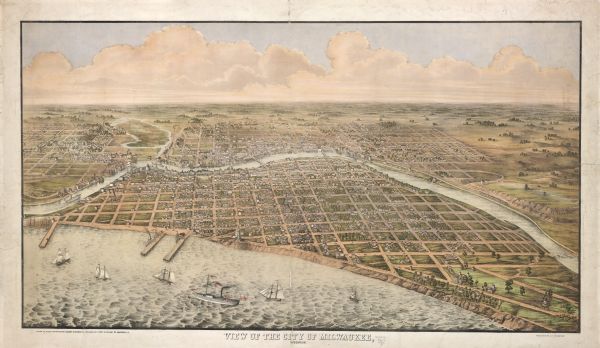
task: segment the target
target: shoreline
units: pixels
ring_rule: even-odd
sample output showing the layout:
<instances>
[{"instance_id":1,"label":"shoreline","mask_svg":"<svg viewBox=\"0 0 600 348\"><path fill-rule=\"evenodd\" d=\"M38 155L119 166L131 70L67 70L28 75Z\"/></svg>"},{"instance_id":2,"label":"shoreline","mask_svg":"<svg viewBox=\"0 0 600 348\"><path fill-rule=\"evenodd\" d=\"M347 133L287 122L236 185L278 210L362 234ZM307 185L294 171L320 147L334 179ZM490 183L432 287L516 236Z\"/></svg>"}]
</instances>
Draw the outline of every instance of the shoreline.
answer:
<instances>
[{"instance_id":1,"label":"shoreline","mask_svg":"<svg viewBox=\"0 0 600 348\"><path fill-rule=\"evenodd\" d=\"M478 203L491 204L485 211L496 218L503 220L499 215L503 215L501 211L488 211L493 207L505 209L504 216L510 218L515 217L509 222L520 228L530 237L542 246L559 262L575 273L579 273L578 255L554 240L536 223L526 215L507 206L476 193L453 185L449 187L440 185L401 171L395 167L385 164L357 159L334 152L301 152L297 153L277 154L233 165L207 168L201 167L185 168L164 164L160 164L155 161L140 162L111 177L111 181L105 181L102 187L97 188L97 191L118 179L133 169L149 165L153 168L182 172L199 172L203 171L214 172L226 170L247 169L253 169L270 163L293 159L314 158L336 158L361 164L370 168L399 182L413 186L420 189L426 189L464 203L474 205L470 200L482 200ZM48 215L62 210L78 203L72 202L67 205L48 204L53 208L44 209L44 205L33 207L24 206L24 215ZM90 196L95 192L87 192L82 198ZM459 198L460 194L468 196ZM444 181L446 185L450 184Z\"/></svg>"},{"instance_id":2,"label":"shoreline","mask_svg":"<svg viewBox=\"0 0 600 348\"><path fill-rule=\"evenodd\" d=\"M477 314L495 322L510 331L537 332L555 331L550 328L496 309L481 303L476 303L452 294L447 294L417 283L407 279L384 274L365 268L356 266L337 260L328 258L317 254L295 249L278 247L267 247L247 242L240 242L236 240L222 241L218 241L210 239L206 240L239 250L268 253L293 257L325 266L347 271L363 276L387 282L418 293L446 302Z\"/></svg>"},{"instance_id":3,"label":"shoreline","mask_svg":"<svg viewBox=\"0 0 600 348\"><path fill-rule=\"evenodd\" d=\"M494 322L509 331L530 332L553 332L554 329L535 323L523 318L499 310L486 304L475 302L453 294L449 294L411 280L390 274L385 274L363 267L353 265L345 262L302 250L283 247L269 247L235 239L223 240L202 237L193 235L194 237L234 249L260 253L267 253L295 258L332 268L351 272L355 274L386 282L451 304L474 313ZM99 232L110 231L116 232L123 231L137 233L163 233L173 236L184 230L176 230L154 227L119 225L102 225L90 223L67 222L61 221L58 226L78 226L93 229Z\"/></svg>"}]
</instances>

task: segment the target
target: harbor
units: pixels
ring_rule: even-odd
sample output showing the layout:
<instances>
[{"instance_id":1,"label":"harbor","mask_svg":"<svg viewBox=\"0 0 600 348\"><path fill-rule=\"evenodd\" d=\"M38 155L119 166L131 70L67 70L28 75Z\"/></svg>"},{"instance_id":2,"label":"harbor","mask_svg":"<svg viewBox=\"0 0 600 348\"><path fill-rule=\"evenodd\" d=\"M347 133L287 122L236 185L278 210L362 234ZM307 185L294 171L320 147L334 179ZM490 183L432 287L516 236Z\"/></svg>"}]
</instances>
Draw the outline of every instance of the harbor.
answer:
<instances>
[{"instance_id":1,"label":"harbor","mask_svg":"<svg viewBox=\"0 0 600 348\"><path fill-rule=\"evenodd\" d=\"M179 172L202 171L224 171L234 169L255 169L268 164L287 161L293 159L322 158L340 159L345 161L361 163L378 172L394 179L401 183L407 184L441 194L461 202L469 204L475 203L492 216L505 220L519 227L551 253L561 263L574 272L578 272L578 260L577 256L550 237L534 222L529 218L521 213L478 194L454 187L441 185L394 169L390 167L362 160L358 161L347 156L332 152L303 152L272 155L255 161L246 162L231 166L208 168L199 167L186 169L170 165L156 165L157 168ZM48 206L42 211L46 212L55 211L59 208ZM145 166L138 163L137 168ZM38 214L31 210L27 213ZM120 175L126 175L125 171ZM86 196L92 193L86 192ZM114 182L115 178L109 182Z\"/></svg>"},{"instance_id":2,"label":"harbor","mask_svg":"<svg viewBox=\"0 0 600 348\"><path fill-rule=\"evenodd\" d=\"M26 258L24 284L27 295L24 300L24 327L48 326L95 328L104 327L139 328L275 328L305 329L324 328L367 330L428 330L502 330L501 326L488 319L453 305L397 286L344 271L285 256L231 249L197 238L189 238L188 243L168 265L168 269L177 274L177 281L168 287L152 277L166 265L162 259L172 247L169 243L160 242L145 258L139 254L149 238L143 233L118 230L100 231L88 227L60 225L49 247L40 250L37 243L46 231L26 229L24 237ZM192 297L205 283L207 274L213 274L221 284L237 286L227 291L232 298L245 298L238 306L230 307L203 302ZM285 301L268 301L258 292L278 279L281 286L287 288L290 271L293 276L293 289L285 290ZM51 262L59 246L72 252L73 261L65 267L57 268ZM110 281L97 281L93 270L99 262L110 271ZM358 304L347 297L354 286L362 298Z\"/></svg>"}]
</instances>

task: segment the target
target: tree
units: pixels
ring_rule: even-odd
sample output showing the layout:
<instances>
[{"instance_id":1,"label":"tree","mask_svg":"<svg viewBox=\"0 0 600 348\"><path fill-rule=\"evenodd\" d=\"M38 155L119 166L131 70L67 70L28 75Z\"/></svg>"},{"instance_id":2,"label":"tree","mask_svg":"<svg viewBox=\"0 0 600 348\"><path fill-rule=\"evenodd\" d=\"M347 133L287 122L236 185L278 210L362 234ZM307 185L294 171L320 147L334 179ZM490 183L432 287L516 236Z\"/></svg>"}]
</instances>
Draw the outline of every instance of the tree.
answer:
<instances>
[{"instance_id":1,"label":"tree","mask_svg":"<svg viewBox=\"0 0 600 348\"><path fill-rule=\"evenodd\" d=\"M513 289L512 284L513 284L513 280L509 280L511 279L505 281L505 289L507 293L511 293L512 289Z\"/></svg>"},{"instance_id":2,"label":"tree","mask_svg":"<svg viewBox=\"0 0 600 348\"><path fill-rule=\"evenodd\" d=\"M520 295L524 296L526 292L526 290L524 286L520 286Z\"/></svg>"},{"instance_id":3,"label":"tree","mask_svg":"<svg viewBox=\"0 0 600 348\"><path fill-rule=\"evenodd\" d=\"M531 267L527 267L526 270L526 272L527 276L531 276L532 275L532 271Z\"/></svg>"},{"instance_id":4,"label":"tree","mask_svg":"<svg viewBox=\"0 0 600 348\"><path fill-rule=\"evenodd\" d=\"M575 309L570 303L566 302L563 306L565 310L567 313L571 314L575 312Z\"/></svg>"},{"instance_id":5,"label":"tree","mask_svg":"<svg viewBox=\"0 0 600 348\"><path fill-rule=\"evenodd\" d=\"M545 308L549 308L551 304L552 301L553 293L552 289L547 289L544 294L542 300L542 307Z\"/></svg>"}]
</instances>

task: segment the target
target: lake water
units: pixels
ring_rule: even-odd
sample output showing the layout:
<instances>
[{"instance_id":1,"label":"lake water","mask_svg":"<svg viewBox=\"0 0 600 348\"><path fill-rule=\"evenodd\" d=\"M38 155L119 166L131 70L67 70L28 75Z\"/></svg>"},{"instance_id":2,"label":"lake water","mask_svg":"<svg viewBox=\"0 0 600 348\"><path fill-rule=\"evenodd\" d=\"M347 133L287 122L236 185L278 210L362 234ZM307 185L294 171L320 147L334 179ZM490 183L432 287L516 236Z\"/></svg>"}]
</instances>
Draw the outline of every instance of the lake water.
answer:
<instances>
[{"instance_id":1,"label":"lake water","mask_svg":"<svg viewBox=\"0 0 600 348\"><path fill-rule=\"evenodd\" d=\"M193 237L189 239L172 262L167 264L161 260L175 243L174 237L166 236L146 258L139 255L148 237L143 233L120 231L103 231L77 226L60 226L46 249L39 249L38 244L45 231L26 228L24 236L24 325L36 327L62 327L189 328L221 328L393 330L503 330L500 326L486 318L439 300L384 282L287 256L237 250ZM224 307L199 301L193 298L194 289L202 287L208 274L214 275L216 280L225 285L235 285L229 293L233 297L243 295L248 298L235 307ZM285 299L281 302L267 301L257 292L270 285L277 280L284 289ZM153 277L166 264L176 275L176 283L169 285L160 282ZM67 247L72 257L71 263L56 267L52 262L59 248ZM104 264L113 279L106 281L95 280L95 268L98 263ZM353 286L361 300L358 304L348 300Z\"/></svg>"}]
</instances>

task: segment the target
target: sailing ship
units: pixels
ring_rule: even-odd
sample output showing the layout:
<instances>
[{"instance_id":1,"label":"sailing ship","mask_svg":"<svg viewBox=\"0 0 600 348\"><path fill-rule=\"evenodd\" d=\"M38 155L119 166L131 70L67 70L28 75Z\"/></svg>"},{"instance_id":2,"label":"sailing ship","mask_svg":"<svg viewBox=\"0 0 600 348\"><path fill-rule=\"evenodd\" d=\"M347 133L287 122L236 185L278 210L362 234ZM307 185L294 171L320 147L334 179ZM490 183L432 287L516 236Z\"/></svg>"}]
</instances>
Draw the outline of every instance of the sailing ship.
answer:
<instances>
[{"instance_id":1,"label":"sailing ship","mask_svg":"<svg viewBox=\"0 0 600 348\"><path fill-rule=\"evenodd\" d=\"M99 263L96 268L95 274L95 278L99 280L106 280L110 279L110 277L104 265L101 267Z\"/></svg>"},{"instance_id":2,"label":"sailing ship","mask_svg":"<svg viewBox=\"0 0 600 348\"><path fill-rule=\"evenodd\" d=\"M271 284L271 286L264 289L259 292L262 296L263 296L268 300L282 301L285 298L283 292L283 288L280 287L278 282L273 283L275 284Z\"/></svg>"},{"instance_id":3,"label":"sailing ship","mask_svg":"<svg viewBox=\"0 0 600 348\"><path fill-rule=\"evenodd\" d=\"M353 288L353 292L352 293L349 297L350 300L357 303L361 300L358 297L357 293L356 288Z\"/></svg>"},{"instance_id":4,"label":"sailing ship","mask_svg":"<svg viewBox=\"0 0 600 348\"><path fill-rule=\"evenodd\" d=\"M169 270L168 271L166 267L162 269L160 273L154 275L154 277L158 279L163 282L168 282L166 283L171 284L175 282L175 273Z\"/></svg>"},{"instance_id":5,"label":"sailing ship","mask_svg":"<svg viewBox=\"0 0 600 348\"><path fill-rule=\"evenodd\" d=\"M226 289L233 287L234 286L224 286L219 283L215 281L211 282L210 279L211 276L209 275L206 280L205 289L203 293L196 293L195 298L200 300L206 302L224 305L229 306L235 306L239 304L240 300L226 297L223 293ZM209 287L213 288L216 287L221 287L220 293L213 292L209 292Z\"/></svg>"},{"instance_id":6,"label":"sailing ship","mask_svg":"<svg viewBox=\"0 0 600 348\"><path fill-rule=\"evenodd\" d=\"M65 248L63 249L59 248L58 251L57 255L53 262L55 265L59 266L70 261L71 258L67 249Z\"/></svg>"}]
</instances>

